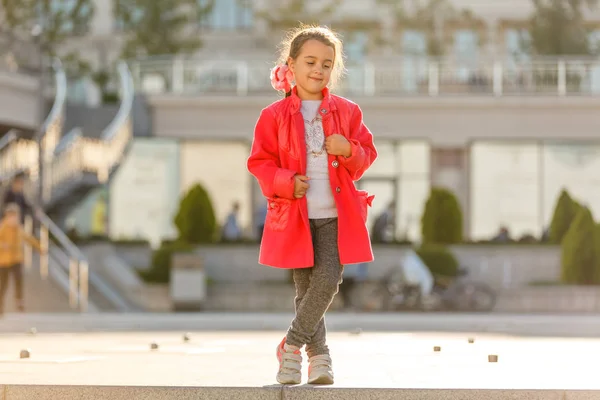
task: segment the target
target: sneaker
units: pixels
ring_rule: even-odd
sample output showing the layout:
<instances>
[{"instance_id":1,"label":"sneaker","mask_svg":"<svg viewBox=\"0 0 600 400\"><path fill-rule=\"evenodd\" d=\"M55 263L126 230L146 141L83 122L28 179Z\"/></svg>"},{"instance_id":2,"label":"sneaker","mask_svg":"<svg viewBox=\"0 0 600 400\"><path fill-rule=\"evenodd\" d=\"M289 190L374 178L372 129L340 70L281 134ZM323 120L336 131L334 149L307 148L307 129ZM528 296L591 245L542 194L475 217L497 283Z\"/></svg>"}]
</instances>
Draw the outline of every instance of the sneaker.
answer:
<instances>
[{"instance_id":1,"label":"sneaker","mask_svg":"<svg viewBox=\"0 0 600 400\"><path fill-rule=\"evenodd\" d=\"M308 372L309 376L308 381L309 384L333 384L334 380L332 368L332 361L330 355L318 355L309 358L309 365Z\"/></svg>"},{"instance_id":2,"label":"sneaker","mask_svg":"<svg viewBox=\"0 0 600 400\"><path fill-rule=\"evenodd\" d=\"M302 358L300 350L297 346L287 345L285 337L277 348L277 358L279 362L279 369L277 375L277 381L281 384L301 384L301 368Z\"/></svg>"}]
</instances>

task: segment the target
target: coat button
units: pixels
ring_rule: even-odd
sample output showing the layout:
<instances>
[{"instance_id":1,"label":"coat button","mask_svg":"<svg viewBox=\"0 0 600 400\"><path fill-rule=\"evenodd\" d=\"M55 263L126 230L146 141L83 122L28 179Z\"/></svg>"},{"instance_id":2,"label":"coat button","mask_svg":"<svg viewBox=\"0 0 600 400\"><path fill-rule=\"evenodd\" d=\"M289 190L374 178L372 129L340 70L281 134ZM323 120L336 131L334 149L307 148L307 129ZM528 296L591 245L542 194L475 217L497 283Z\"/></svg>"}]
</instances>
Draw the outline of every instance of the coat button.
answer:
<instances>
[{"instance_id":1,"label":"coat button","mask_svg":"<svg viewBox=\"0 0 600 400\"><path fill-rule=\"evenodd\" d=\"M339 193L341 192L341 188L340 187L336 187L336 192Z\"/></svg>"},{"instance_id":2,"label":"coat button","mask_svg":"<svg viewBox=\"0 0 600 400\"><path fill-rule=\"evenodd\" d=\"M327 110L323 108L324 109L319 110L322 111L320 112L324 114L327 113Z\"/></svg>"},{"instance_id":3,"label":"coat button","mask_svg":"<svg viewBox=\"0 0 600 400\"><path fill-rule=\"evenodd\" d=\"M335 169L336 168L339 166L339 162L336 160L335 159L332 163L332 165Z\"/></svg>"}]
</instances>

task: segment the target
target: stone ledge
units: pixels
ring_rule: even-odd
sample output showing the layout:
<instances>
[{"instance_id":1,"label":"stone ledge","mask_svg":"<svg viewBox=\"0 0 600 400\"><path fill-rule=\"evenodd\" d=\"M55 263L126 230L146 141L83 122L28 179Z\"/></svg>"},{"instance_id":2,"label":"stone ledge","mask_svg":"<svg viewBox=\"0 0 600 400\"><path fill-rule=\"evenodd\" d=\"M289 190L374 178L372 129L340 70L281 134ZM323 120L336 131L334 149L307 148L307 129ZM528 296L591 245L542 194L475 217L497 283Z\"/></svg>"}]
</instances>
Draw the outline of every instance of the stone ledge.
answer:
<instances>
[{"instance_id":1,"label":"stone ledge","mask_svg":"<svg viewBox=\"0 0 600 400\"><path fill-rule=\"evenodd\" d=\"M31 399L42 400L58 399L65 400L95 400L99 399L126 400L141 398L148 400L203 400L229 398L239 400L303 400L309 398L313 400L344 400L348 399L367 400L377 399L381 400L401 398L405 400L478 400L482 399L489 400L595 400L600 399L600 391L586 390L519 390L497 389L420 389L398 388L357 388L319 387L307 385L284 387L277 385L261 387L160 387L138 386L54 386L32 385L8 385L0 388L3 400L27 400Z\"/></svg>"}]
</instances>

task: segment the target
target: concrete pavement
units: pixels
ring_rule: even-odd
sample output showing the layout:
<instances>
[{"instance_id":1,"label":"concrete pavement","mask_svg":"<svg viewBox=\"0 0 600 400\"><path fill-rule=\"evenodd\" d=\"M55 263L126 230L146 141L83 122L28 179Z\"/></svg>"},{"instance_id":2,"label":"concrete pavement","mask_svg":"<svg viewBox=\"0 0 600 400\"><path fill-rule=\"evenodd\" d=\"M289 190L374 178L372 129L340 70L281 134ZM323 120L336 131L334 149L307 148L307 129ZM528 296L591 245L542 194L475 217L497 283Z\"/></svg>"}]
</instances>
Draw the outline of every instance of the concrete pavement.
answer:
<instances>
[{"instance_id":1,"label":"concrete pavement","mask_svg":"<svg viewBox=\"0 0 600 400\"><path fill-rule=\"evenodd\" d=\"M331 386L300 385L283 387L275 383L276 362L274 349L283 334L270 332L191 332L189 341L184 341L182 332L160 332L85 333L71 334L5 334L0 336L0 371L2 400L31 399L227 399L524 399L600 399L600 384L594 362L600 355L600 339L524 338L493 334L455 333L331 333L329 339L337 382ZM31 359L19 359L19 352L24 349L30 350ZM489 363L489 354L498 355L498 363ZM468 343L468 337L474 337L475 343ZM157 349L151 350L151 343L156 343ZM434 346L440 346L441 352L434 351ZM303 379L307 377L305 364Z\"/></svg>"},{"instance_id":2,"label":"concrete pavement","mask_svg":"<svg viewBox=\"0 0 600 400\"><path fill-rule=\"evenodd\" d=\"M317 387L305 384L283 387L275 383L276 362L273 348L280 341L291 318L289 314L150 314L28 315L8 314L0 323L0 395L1 400L40 399L82 400L93 399L324 399L466 399L534 399L571 400L600 399L600 384L596 366L600 353L600 318L592 315L568 316L410 314L332 314L328 316L329 340L336 377L335 385ZM30 350L31 359L20 359L20 350ZM39 329L37 334L26 333L33 324ZM498 362L489 362L488 355L498 355ZM184 332L190 332L188 342L183 339Z\"/></svg>"}]
</instances>

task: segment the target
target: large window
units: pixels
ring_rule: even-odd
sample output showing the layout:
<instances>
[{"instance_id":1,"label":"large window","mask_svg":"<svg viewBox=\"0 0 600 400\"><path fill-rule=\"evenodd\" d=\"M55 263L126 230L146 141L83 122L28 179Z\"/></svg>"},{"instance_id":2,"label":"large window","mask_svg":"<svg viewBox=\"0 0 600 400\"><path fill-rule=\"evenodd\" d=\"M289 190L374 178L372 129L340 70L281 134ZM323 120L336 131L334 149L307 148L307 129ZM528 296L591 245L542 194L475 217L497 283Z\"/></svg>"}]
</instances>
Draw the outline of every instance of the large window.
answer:
<instances>
[{"instance_id":1,"label":"large window","mask_svg":"<svg viewBox=\"0 0 600 400\"><path fill-rule=\"evenodd\" d=\"M457 61L457 74L455 78L460 82L467 82L477 70L477 60L479 48L479 39L476 31L468 29L461 29L454 32L454 54Z\"/></svg>"},{"instance_id":2,"label":"large window","mask_svg":"<svg viewBox=\"0 0 600 400\"><path fill-rule=\"evenodd\" d=\"M480 240L490 239L497 234L501 227L506 227L513 239L518 239L524 235L530 234L539 237L549 227L560 192L565 189L579 202L588 206L597 219L600 215L600 181L597 172L600 168L600 143L530 142L476 142L471 148L471 239Z\"/></svg>"},{"instance_id":3,"label":"large window","mask_svg":"<svg viewBox=\"0 0 600 400\"><path fill-rule=\"evenodd\" d=\"M414 92L418 91L419 84L427 79L428 70L427 67L427 37L422 31L410 30L405 30L402 34L402 54L403 52L402 64L403 90L406 92Z\"/></svg>"},{"instance_id":4,"label":"large window","mask_svg":"<svg viewBox=\"0 0 600 400\"><path fill-rule=\"evenodd\" d=\"M395 239L400 240L408 239L412 241L419 240L421 236L420 221L425 202L429 194L430 186L430 146L427 142L416 140L397 142L387 142L377 141L378 158L358 183L358 187L375 195L373 205L370 209L367 223L370 230L375 220L388 206L391 202L395 201L396 225Z\"/></svg>"}]
</instances>

